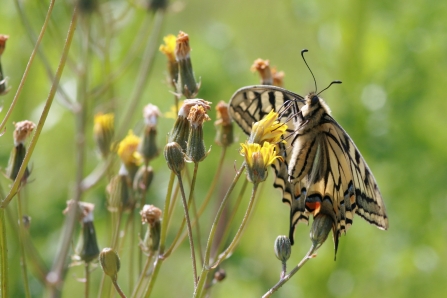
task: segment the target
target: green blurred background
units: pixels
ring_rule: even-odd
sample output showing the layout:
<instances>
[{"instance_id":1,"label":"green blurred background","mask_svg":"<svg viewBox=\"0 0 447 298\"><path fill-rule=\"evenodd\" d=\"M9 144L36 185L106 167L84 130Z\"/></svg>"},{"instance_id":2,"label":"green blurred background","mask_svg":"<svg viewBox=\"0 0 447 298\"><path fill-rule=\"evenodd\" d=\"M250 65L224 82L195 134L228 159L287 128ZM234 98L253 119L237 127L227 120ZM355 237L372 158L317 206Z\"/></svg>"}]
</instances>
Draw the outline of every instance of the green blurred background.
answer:
<instances>
[{"instance_id":1,"label":"green blurred background","mask_svg":"<svg viewBox=\"0 0 447 298\"><path fill-rule=\"evenodd\" d=\"M328 240L313 260L279 290L275 297L439 297L445 295L447 278L447 168L447 101L444 96L447 84L447 1L389 1L311 1L297 0L283 1L254 0L201 1L173 1L166 17L162 34L176 34L181 30L189 34L194 70L202 85L198 97L217 103L221 100L228 101L235 90L243 86L259 83L258 75L250 72L250 66L256 58L270 59L272 65L285 72L285 88L303 95L313 90L313 81L300 56L300 49L309 48L307 59L315 75L320 89L333 80L342 80L343 84L332 87L322 95L331 108L334 117L351 136L367 161L380 187L388 212L390 227L386 232L376 229L357 216L347 236L341 236L337 259L334 263L333 244ZM75 172L73 115L55 100L31 163L32 177L25 194L28 201L27 212L32 218L30 233L47 266L51 267L65 220L61 212L72 192ZM281 203L280 192L271 188L271 174L245 234L234 255L221 266L227 271L227 279L213 288L212 297L259 297L276 283L279 277L280 265L273 253L273 242L278 235L288 233L289 207ZM11 92L1 98L5 110L11 102L33 47L28 37L12 0L2 1L0 12L0 33L10 35L2 61L4 73L10 78ZM12 144L12 122L27 119L37 122L51 85L38 56L0 145L0 166L6 168ZM163 266L153 297L188 297L192 291L189 249L186 242ZM54 71L58 62L71 12L70 3L57 0L50 29L41 46L49 57ZM111 97L118 108L125 105L134 87L141 57L137 56L130 67L114 85L109 97L92 98L88 124L91 128L94 113L108 108ZM158 52L156 61L140 104L155 103L164 112L168 111L173 100L165 80L166 58ZM132 12L116 27L116 39L110 46L111 62L116 65L125 58L134 36L147 13L140 9ZM95 222L101 248L108 245L108 214L106 210L105 180L84 195L84 200L96 203ZM13 230L9 228L10 284L12 297L23 296L17 240ZM169 173L161 156L153 165L157 176L149 195L149 202L162 207ZM203 197L212 178L221 149L213 144L211 155L200 165L197 198ZM309 248L308 227L299 224L295 237L296 241L288 265L290 269L301 259ZM40 30L48 4L47 1L21 1L36 33ZM76 278L83 277L83 267L73 267L67 274L63 297L79 297L81 287ZM229 149L225 173L217 193L221 196L234 175L234 161L241 162L236 143ZM73 70L68 64L61 83L71 97L75 98L76 82ZM89 128L86 174L99 163ZM89 86L94 87L102 80L101 59L95 57ZM162 148L172 124L172 119L160 119L159 142ZM215 129L210 121L205 126L205 141L208 146L214 143ZM43 296L43 287L31 276L30 283L33 296ZM142 122L139 109L128 129L141 130ZM108 1L115 12L127 9L126 1ZM101 272L99 268L93 272L92 294L96 294ZM71 65L76 63L79 41L78 35L72 46ZM214 211L211 207L201 227L206 234ZM99 25L93 29L93 38L102 38ZM126 273L119 276L126 292ZM236 134L242 142L245 137L237 127ZM7 189L10 182L2 178L3 189ZM245 209L249 196L248 192L242 205ZM15 203L10 212L16 214ZM210 117L215 120L213 109Z\"/></svg>"}]
</instances>

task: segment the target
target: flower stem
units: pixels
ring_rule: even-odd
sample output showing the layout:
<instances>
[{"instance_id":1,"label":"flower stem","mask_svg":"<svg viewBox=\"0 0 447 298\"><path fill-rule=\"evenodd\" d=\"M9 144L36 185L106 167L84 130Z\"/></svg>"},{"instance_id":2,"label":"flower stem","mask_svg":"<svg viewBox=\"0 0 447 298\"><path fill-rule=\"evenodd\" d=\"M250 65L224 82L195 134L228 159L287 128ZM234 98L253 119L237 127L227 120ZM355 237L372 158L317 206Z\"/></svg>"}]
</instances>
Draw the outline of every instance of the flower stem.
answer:
<instances>
[{"instance_id":1,"label":"flower stem","mask_svg":"<svg viewBox=\"0 0 447 298\"><path fill-rule=\"evenodd\" d=\"M190 245L192 264L193 270L194 286L196 289L197 285L197 273L196 264L195 253L194 244L190 219L189 215L188 206L182 180L181 175L182 174L177 175L180 187L182 199L183 207L184 207L185 217ZM191 187L193 188L193 184Z\"/></svg>"},{"instance_id":2,"label":"flower stem","mask_svg":"<svg viewBox=\"0 0 447 298\"><path fill-rule=\"evenodd\" d=\"M21 264L23 279L23 283L25 295L27 298L31 297L29 287L27 264L24 244L25 240L25 236L23 222L22 204L21 199L22 199L21 195L21 191L19 190L18 194L17 203L18 214L19 232L19 241L21 260Z\"/></svg>"},{"instance_id":3,"label":"flower stem","mask_svg":"<svg viewBox=\"0 0 447 298\"><path fill-rule=\"evenodd\" d=\"M151 293L161 267L162 262L164 258L163 254L164 254L166 238L167 234L167 229L169 222L170 217L165 216L162 221L162 225L160 239L160 243L158 256L154 268L154 270L152 274L148 285L143 296L147 298ZM171 173L164 205L164 213L168 212L172 193L173 184L174 184L175 175L171 170Z\"/></svg>"},{"instance_id":4,"label":"flower stem","mask_svg":"<svg viewBox=\"0 0 447 298\"><path fill-rule=\"evenodd\" d=\"M84 298L88 298L89 296L90 277L90 273L89 262L86 262L85 265L85 291Z\"/></svg>"},{"instance_id":5,"label":"flower stem","mask_svg":"<svg viewBox=\"0 0 447 298\"><path fill-rule=\"evenodd\" d=\"M202 291L207 279L207 275L210 269L209 265L211 250L212 245L215 233L216 233L217 227L225 206L234 188L242 173L245 166L245 162L244 162L234 178L232 183L227 191L227 192L221 203L221 204L215 217L209 234L205 252L204 262L202 268L201 274L199 278L199 282L194 292L194 297L201 297Z\"/></svg>"},{"instance_id":6,"label":"flower stem","mask_svg":"<svg viewBox=\"0 0 447 298\"><path fill-rule=\"evenodd\" d=\"M0 291L4 297L8 297L8 262L7 253L8 251L7 246L7 242L5 222L5 209L0 207ZM1 193L2 197L3 197L3 191Z\"/></svg>"},{"instance_id":7,"label":"flower stem","mask_svg":"<svg viewBox=\"0 0 447 298\"><path fill-rule=\"evenodd\" d=\"M125 295L119 286L117 280L117 278L114 278L113 277L112 282L116 290L120 296L120 297L125 298L127 297Z\"/></svg>"},{"instance_id":8,"label":"flower stem","mask_svg":"<svg viewBox=\"0 0 447 298\"><path fill-rule=\"evenodd\" d=\"M146 275L153 261L155 252L151 250L144 266L142 271L140 273L139 280L138 278L137 284L131 296L132 297L140 297L139 292L140 292L146 278Z\"/></svg>"},{"instance_id":9,"label":"flower stem","mask_svg":"<svg viewBox=\"0 0 447 298\"><path fill-rule=\"evenodd\" d=\"M253 208L255 201L257 189L259 184L255 183L253 186L252 193L247 209L240 226L234 237L232 241L228 247L224 252L219 255L218 260L209 268L213 269L215 268L224 260L230 255L231 255L234 249L237 245L244 231L249 218L253 209Z\"/></svg>"},{"instance_id":10,"label":"flower stem","mask_svg":"<svg viewBox=\"0 0 447 298\"><path fill-rule=\"evenodd\" d=\"M311 259L313 254L316 250L316 247L312 246L309 251L305 256L293 270L288 274L281 278L279 282L275 285L267 292L261 298L265 298L269 297L275 292L286 282L310 259Z\"/></svg>"}]
</instances>

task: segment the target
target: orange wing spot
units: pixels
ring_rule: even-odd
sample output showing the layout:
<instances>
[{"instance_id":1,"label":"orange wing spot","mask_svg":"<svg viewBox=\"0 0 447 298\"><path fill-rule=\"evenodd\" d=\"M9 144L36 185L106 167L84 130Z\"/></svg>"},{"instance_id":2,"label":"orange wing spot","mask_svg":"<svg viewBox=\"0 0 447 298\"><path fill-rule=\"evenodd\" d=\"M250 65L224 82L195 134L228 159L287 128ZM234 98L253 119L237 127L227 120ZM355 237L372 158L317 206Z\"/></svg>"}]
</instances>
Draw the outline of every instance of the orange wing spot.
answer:
<instances>
[{"instance_id":1,"label":"orange wing spot","mask_svg":"<svg viewBox=\"0 0 447 298\"><path fill-rule=\"evenodd\" d=\"M319 213L321 205L321 203L319 202L306 202L306 208L315 216Z\"/></svg>"}]
</instances>

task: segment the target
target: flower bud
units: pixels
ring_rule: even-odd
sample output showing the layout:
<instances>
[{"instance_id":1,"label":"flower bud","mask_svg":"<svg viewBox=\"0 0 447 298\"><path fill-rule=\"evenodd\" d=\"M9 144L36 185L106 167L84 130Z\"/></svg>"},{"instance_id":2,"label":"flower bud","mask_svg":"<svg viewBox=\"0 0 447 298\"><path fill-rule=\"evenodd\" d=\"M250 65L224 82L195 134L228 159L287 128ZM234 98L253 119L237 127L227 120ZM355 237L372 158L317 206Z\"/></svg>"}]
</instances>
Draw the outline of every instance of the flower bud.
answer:
<instances>
[{"instance_id":1,"label":"flower bud","mask_svg":"<svg viewBox=\"0 0 447 298\"><path fill-rule=\"evenodd\" d=\"M147 4L148 9L154 12L158 10L165 10L168 5L168 0L146 0L148 1Z\"/></svg>"},{"instance_id":2,"label":"flower bud","mask_svg":"<svg viewBox=\"0 0 447 298\"><path fill-rule=\"evenodd\" d=\"M234 140L233 131L233 125L230 117L228 111L228 104L222 101L217 104L216 108L217 114L217 119L214 124L217 130L215 141L219 146L227 147L232 144Z\"/></svg>"},{"instance_id":3,"label":"flower bud","mask_svg":"<svg viewBox=\"0 0 447 298\"><path fill-rule=\"evenodd\" d=\"M275 67L271 69L273 80L273 84L274 86L283 87L284 83L284 77L285 75L283 71L279 71L279 73Z\"/></svg>"},{"instance_id":4,"label":"flower bud","mask_svg":"<svg viewBox=\"0 0 447 298\"><path fill-rule=\"evenodd\" d=\"M82 223L82 236L79 244L78 245L77 253L82 260L87 263L91 262L98 257L99 251L95 229L93 221L87 221Z\"/></svg>"},{"instance_id":5,"label":"flower bud","mask_svg":"<svg viewBox=\"0 0 447 298\"><path fill-rule=\"evenodd\" d=\"M145 205L140 213L142 220L142 224L148 223L148 228L145 237L142 244L142 249L145 251L156 251L158 248L160 240L161 228L161 221L162 211L158 208L152 205Z\"/></svg>"},{"instance_id":6,"label":"flower bud","mask_svg":"<svg viewBox=\"0 0 447 298\"><path fill-rule=\"evenodd\" d=\"M191 108L187 119L189 120L190 124L190 129L189 136L187 144L186 155L188 159L196 163L202 161L207 155L206 148L203 139L203 122L210 120L209 116L206 113L205 109L201 105L196 105Z\"/></svg>"},{"instance_id":7,"label":"flower bud","mask_svg":"<svg viewBox=\"0 0 447 298\"><path fill-rule=\"evenodd\" d=\"M139 151L145 160L148 162L157 156L159 152L158 148L156 144L156 138L157 132L156 128L158 120L160 113L159 109L155 105L149 104L144 108L143 112L145 124L142 141L140 145Z\"/></svg>"},{"instance_id":8,"label":"flower bud","mask_svg":"<svg viewBox=\"0 0 447 298\"><path fill-rule=\"evenodd\" d=\"M133 189L136 191L146 191L149 187L153 179L154 173L154 172L151 166L145 167L147 166L142 166L137 172L133 182Z\"/></svg>"},{"instance_id":9,"label":"flower bud","mask_svg":"<svg viewBox=\"0 0 447 298\"><path fill-rule=\"evenodd\" d=\"M221 268L215 272L214 276L214 280L217 282L223 281L226 277L226 271L223 269Z\"/></svg>"},{"instance_id":10,"label":"flower bud","mask_svg":"<svg viewBox=\"0 0 447 298\"><path fill-rule=\"evenodd\" d=\"M0 34L0 57L1 57L4 51L6 46L6 42L9 38L9 36L8 35Z\"/></svg>"},{"instance_id":11,"label":"flower bud","mask_svg":"<svg viewBox=\"0 0 447 298\"><path fill-rule=\"evenodd\" d=\"M175 174L180 175L185 165L184 154L182 151L182 149L178 143L174 142L170 142L165 146L164 153L165 158L168 166Z\"/></svg>"},{"instance_id":12,"label":"flower bud","mask_svg":"<svg viewBox=\"0 0 447 298\"><path fill-rule=\"evenodd\" d=\"M114 134L114 114L110 113L106 114L99 113L94 116L94 125L93 129L95 142L103 158L107 157L111 150L111 146Z\"/></svg>"},{"instance_id":13,"label":"flower bud","mask_svg":"<svg viewBox=\"0 0 447 298\"><path fill-rule=\"evenodd\" d=\"M11 152L6 173L11 180L15 180L22 164L26 153L25 141L30 135L35 128L35 124L30 121L26 120L14 124L15 128L13 135L14 141L14 147ZM26 181L30 174L28 167L27 167L21 181Z\"/></svg>"},{"instance_id":14,"label":"flower bud","mask_svg":"<svg viewBox=\"0 0 447 298\"><path fill-rule=\"evenodd\" d=\"M278 236L275 241L274 249L276 257L283 263L285 263L289 258L291 254L291 243L288 237L281 235L283 236Z\"/></svg>"},{"instance_id":15,"label":"flower bud","mask_svg":"<svg viewBox=\"0 0 447 298\"><path fill-rule=\"evenodd\" d=\"M101 252L99 258L100 263L104 273L109 276L114 280L118 279L117 278L117 273L119 272L120 268L120 260L118 255L113 249L109 248L104 248Z\"/></svg>"},{"instance_id":16,"label":"flower bud","mask_svg":"<svg viewBox=\"0 0 447 298\"><path fill-rule=\"evenodd\" d=\"M118 212L123 210L130 209L134 204L131 193L130 188L130 179L127 175L123 174L118 174L111 179L107 187L107 190L109 194L108 199L108 210L111 212Z\"/></svg>"},{"instance_id":17,"label":"flower bud","mask_svg":"<svg viewBox=\"0 0 447 298\"><path fill-rule=\"evenodd\" d=\"M272 85L273 83L273 79L269 63L269 60L268 60L256 59L251 67L252 72L258 71L261 77L261 84L264 85Z\"/></svg>"},{"instance_id":18,"label":"flower bud","mask_svg":"<svg viewBox=\"0 0 447 298\"><path fill-rule=\"evenodd\" d=\"M177 84L177 92L184 95L187 98L194 98L198 92L201 84L197 84L195 80L191 61L190 56L189 36L184 32L180 31L179 35L177 36L175 52L176 59L178 63L179 70L179 74Z\"/></svg>"},{"instance_id":19,"label":"flower bud","mask_svg":"<svg viewBox=\"0 0 447 298\"><path fill-rule=\"evenodd\" d=\"M326 240L328 236L329 233L333 227L333 220L330 216L323 213L320 213L315 216L311 227L310 234L310 238L312 242L313 246L315 250L319 248Z\"/></svg>"}]
</instances>

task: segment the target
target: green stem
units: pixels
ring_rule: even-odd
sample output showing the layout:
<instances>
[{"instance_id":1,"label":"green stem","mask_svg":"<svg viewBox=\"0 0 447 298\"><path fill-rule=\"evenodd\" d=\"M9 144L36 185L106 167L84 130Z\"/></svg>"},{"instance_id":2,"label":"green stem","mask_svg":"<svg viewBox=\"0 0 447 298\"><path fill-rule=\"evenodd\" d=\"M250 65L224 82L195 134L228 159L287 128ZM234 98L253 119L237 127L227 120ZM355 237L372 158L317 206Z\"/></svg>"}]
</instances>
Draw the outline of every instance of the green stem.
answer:
<instances>
[{"instance_id":1,"label":"green stem","mask_svg":"<svg viewBox=\"0 0 447 298\"><path fill-rule=\"evenodd\" d=\"M0 132L2 132L8 120L12 113L17 102L24 85L27 78L28 73L33 62L39 46L46 30L54 6L55 0L51 0L50 3L41 31L29 59L20 83L17 90L15 95L7 112L3 120L0 125ZM15 180L20 182L22 177L23 173L20 175L20 179ZM23 164L22 167L23 169ZM2 207L3 209L3 204Z\"/></svg>"},{"instance_id":2,"label":"green stem","mask_svg":"<svg viewBox=\"0 0 447 298\"><path fill-rule=\"evenodd\" d=\"M185 218L187 226L188 235L190 246L191 255L193 271L194 285L195 288L197 285L197 273L196 264L195 253L194 244L191 225L186 197L182 180L181 175L182 174L177 175L180 187L185 216Z\"/></svg>"},{"instance_id":3,"label":"green stem","mask_svg":"<svg viewBox=\"0 0 447 298\"><path fill-rule=\"evenodd\" d=\"M5 222L5 209L0 207L0 292L3 297L9 297L8 292L8 259L7 252L8 254L7 242ZM3 197L3 193L1 190L2 195Z\"/></svg>"},{"instance_id":4,"label":"green stem","mask_svg":"<svg viewBox=\"0 0 447 298\"><path fill-rule=\"evenodd\" d=\"M218 224L230 195L232 192L236 184L243 172L244 167L246 162L244 162L234 178L232 183L227 191L226 195L223 199L215 217L209 234L205 252L204 262L198 284L194 292L194 297L201 297L202 291L206 281L208 272L210 271L209 265L211 250L212 245L217 228Z\"/></svg>"},{"instance_id":5,"label":"green stem","mask_svg":"<svg viewBox=\"0 0 447 298\"><path fill-rule=\"evenodd\" d=\"M226 240L231 229L231 224L238 210L247 186L248 184L248 180L245 180L242 186L241 190L235 203L232 207L232 212L227 222L228 222L223 233L222 234L221 240L216 250L216 254L220 251L222 251ZM212 257L215 259L216 257L217 256Z\"/></svg>"},{"instance_id":6,"label":"green stem","mask_svg":"<svg viewBox=\"0 0 447 298\"><path fill-rule=\"evenodd\" d=\"M147 275L148 270L150 269L150 265L153 263L153 259L155 254L155 252L151 250L144 266L142 271L140 273L139 279L135 288L131 296L132 297L138 297L142 296L140 295L139 294L142 288Z\"/></svg>"},{"instance_id":7,"label":"green stem","mask_svg":"<svg viewBox=\"0 0 447 298\"><path fill-rule=\"evenodd\" d=\"M20 190L17 195L18 195L17 202L18 215L19 233L19 242L21 258L21 264L23 279L23 283L25 295L27 298L31 297L29 287L28 274L26 258L25 249L24 245L25 239L23 221L22 205L21 198L22 200L21 194L20 196L21 192Z\"/></svg>"},{"instance_id":8,"label":"green stem","mask_svg":"<svg viewBox=\"0 0 447 298\"><path fill-rule=\"evenodd\" d=\"M89 296L90 277L90 273L89 264L91 263L87 262L85 264L85 291L84 298L88 298Z\"/></svg>"},{"instance_id":9,"label":"green stem","mask_svg":"<svg viewBox=\"0 0 447 298\"><path fill-rule=\"evenodd\" d=\"M152 291L164 258L163 254L164 254L166 238L167 234L167 229L169 222L170 217L165 217L167 218L163 218L160 239L160 243L158 256L154 268L154 270L152 274L148 285L143 296L141 297L149 297ZM169 209L173 186L175 178L175 174L171 170L171 173L164 205L164 212L167 212Z\"/></svg>"},{"instance_id":10,"label":"green stem","mask_svg":"<svg viewBox=\"0 0 447 298\"><path fill-rule=\"evenodd\" d=\"M164 18L164 11L159 9L156 13L152 33L149 38L146 48L143 54L143 59L141 65L140 70L137 76L137 82L135 88L133 88L133 92L128 101L128 108L125 114L120 123L120 125L117 131L117 138L120 139L125 134L132 119L133 115L140 100L145 87L147 86L148 77L152 69L154 57L156 52L158 48L158 41L160 33Z\"/></svg>"},{"instance_id":11,"label":"green stem","mask_svg":"<svg viewBox=\"0 0 447 298\"><path fill-rule=\"evenodd\" d=\"M257 189L259 184L255 183L253 186L252 193L247 209L240 226L234 237L232 241L228 247L224 252L219 255L218 260L209 268L213 269L215 268L224 260L230 255L231 255L233 251L239 242L240 239L242 235L245 230L246 225L253 209L253 208L255 201Z\"/></svg>"},{"instance_id":12,"label":"green stem","mask_svg":"<svg viewBox=\"0 0 447 298\"><path fill-rule=\"evenodd\" d=\"M287 275L280 279L280 281L272 287L269 291L265 293L262 297L265 298L269 297L276 291L286 282L310 259L313 258L313 254L316 250L316 247L312 246L309 251L305 256L293 270Z\"/></svg>"},{"instance_id":13,"label":"green stem","mask_svg":"<svg viewBox=\"0 0 447 298\"><path fill-rule=\"evenodd\" d=\"M120 297L125 298L127 297L125 295L119 286L117 282L117 279L115 278L111 280L113 281L112 282L116 290L120 296Z\"/></svg>"},{"instance_id":14,"label":"green stem","mask_svg":"<svg viewBox=\"0 0 447 298\"><path fill-rule=\"evenodd\" d=\"M210 201L210 199L219 180L220 175L223 168L223 163L226 153L226 147L223 147L217 169L214 178L205 198L196 214L194 221L190 224L194 227L198 224L198 219L200 218ZM179 230L175 238L174 239L173 243L165 255L169 255L177 249L187 236L187 231L183 232L181 235L179 233L183 231L184 221L183 221ZM201 257L202 263L203 261L203 257ZM203 254L200 252L201 256ZM187 203L190 205L190 202Z\"/></svg>"}]
</instances>

